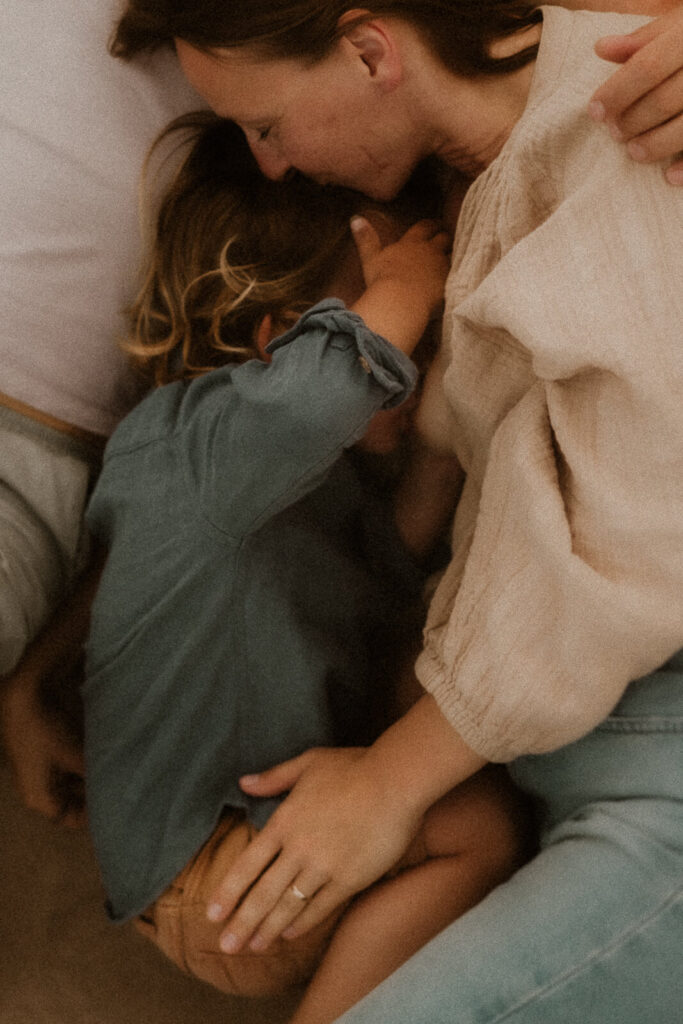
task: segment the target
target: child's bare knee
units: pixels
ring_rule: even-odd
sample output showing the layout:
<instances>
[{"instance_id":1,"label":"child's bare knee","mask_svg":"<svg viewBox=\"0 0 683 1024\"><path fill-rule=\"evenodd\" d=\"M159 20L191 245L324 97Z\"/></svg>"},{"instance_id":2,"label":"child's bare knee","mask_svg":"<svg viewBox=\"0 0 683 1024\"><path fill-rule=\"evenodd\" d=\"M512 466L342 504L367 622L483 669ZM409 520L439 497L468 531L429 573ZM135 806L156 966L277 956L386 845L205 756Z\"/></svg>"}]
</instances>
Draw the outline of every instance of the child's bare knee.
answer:
<instances>
[{"instance_id":1,"label":"child's bare knee","mask_svg":"<svg viewBox=\"0 0 683 1024\"><path fill-rule=\"evenodd\" d=\"M493 875L512 871L530 857L535 847L535 833L532 814L528 801L513 785L503 767L489 765L447 794L427 814L424 825L424 844L429 857L455 855L474 858L481 871L490 871Z\"/></svg>"}]
</instances>

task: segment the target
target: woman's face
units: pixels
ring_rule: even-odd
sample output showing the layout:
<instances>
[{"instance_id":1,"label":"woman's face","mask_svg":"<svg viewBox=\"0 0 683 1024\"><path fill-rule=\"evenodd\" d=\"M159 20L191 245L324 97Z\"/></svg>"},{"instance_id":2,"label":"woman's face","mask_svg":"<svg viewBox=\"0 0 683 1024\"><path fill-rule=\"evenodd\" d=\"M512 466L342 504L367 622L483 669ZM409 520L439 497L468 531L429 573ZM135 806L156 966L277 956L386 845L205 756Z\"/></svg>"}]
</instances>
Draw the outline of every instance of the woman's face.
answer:
<instances>
[{"instance_id":1,"label":"woman's face","mask_svg":"<svg viewBox=\"0 0 683 1024\"><path fill-rule=\"evenodd\" d=\"M409 114L395 95L377 87L376 78L348 39L342 37L328 57L311 66L297 60L266 58L247 47L203 52L179 40L176 49L183 71L194 88L217 114L239 124L264 175L277 180L293 168L321 184L336 184L356 189L375 199L388 199L395 195L424 154Z\"/></svg>"}]
</instances>

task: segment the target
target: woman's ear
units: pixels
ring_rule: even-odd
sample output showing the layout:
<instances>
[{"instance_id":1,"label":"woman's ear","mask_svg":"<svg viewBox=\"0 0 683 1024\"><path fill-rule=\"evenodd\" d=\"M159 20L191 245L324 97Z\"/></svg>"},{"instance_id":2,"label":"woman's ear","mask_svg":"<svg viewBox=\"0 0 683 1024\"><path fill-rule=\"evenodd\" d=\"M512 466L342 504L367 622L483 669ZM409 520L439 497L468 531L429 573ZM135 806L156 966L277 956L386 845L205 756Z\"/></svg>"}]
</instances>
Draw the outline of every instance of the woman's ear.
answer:
<instances>
[{"instance_id":1,"label":"woman's ear","mask_svg":"<svg viewBox=\"0 0 683 1024\"><path fill-rule=\"evenodd\" d=\"M369 17L369 11L357 9L345 12L338 21L338 30L354 49L376 83L387 89L392 89L401 81L402 75L401 57L395 36L387 22L382 19L362 20L356 23L358 18Z\"/></svg>"}]
</instances>

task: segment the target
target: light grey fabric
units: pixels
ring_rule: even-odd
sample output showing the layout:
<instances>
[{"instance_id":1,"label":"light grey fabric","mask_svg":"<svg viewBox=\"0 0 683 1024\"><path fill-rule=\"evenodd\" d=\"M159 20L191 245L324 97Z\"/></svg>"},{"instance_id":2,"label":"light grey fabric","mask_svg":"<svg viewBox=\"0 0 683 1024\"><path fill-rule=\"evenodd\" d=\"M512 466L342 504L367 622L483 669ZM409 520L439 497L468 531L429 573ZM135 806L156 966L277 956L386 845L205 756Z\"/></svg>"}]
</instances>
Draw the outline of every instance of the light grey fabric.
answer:
<instances>
[{"instance_id":1,"label":"light grey fabric","mask_svg":"<svg viewBox=\"0 0 683 1024\"><path fill-rule=\"evenodd\" d=\"M88 544L82 517L89 490L100 460L78 441L0 406L0 674L8 673L14 668L25 647L46 621L57 600L84 566Z\"/></svg>"}]
</instances>

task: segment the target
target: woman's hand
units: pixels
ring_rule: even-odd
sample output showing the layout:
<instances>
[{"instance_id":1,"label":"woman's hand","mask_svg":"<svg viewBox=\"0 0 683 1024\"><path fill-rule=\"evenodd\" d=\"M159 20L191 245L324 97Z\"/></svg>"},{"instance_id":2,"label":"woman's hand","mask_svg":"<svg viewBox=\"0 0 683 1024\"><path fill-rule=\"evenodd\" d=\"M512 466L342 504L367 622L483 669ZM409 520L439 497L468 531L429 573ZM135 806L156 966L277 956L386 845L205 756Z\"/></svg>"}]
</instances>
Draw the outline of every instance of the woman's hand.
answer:
<instances>
[{"instance_id":1,"label":"woman's hand","mask_svg":"<svg viewBox=\"0 0 683 1024\"><path fill-rule=\"evenodd\" d=\"M268 796L291 790L290 794L243 853L215 895L207 914L213 921L230 918L221 938L221 948L227 953L235 952L251 939L251 947L260 952L283 933L287 939L297 937L319 923L356 893L370 885L395 864L408 846L420 824L422 814L410 808L395 786L386 787L366 766L367 750L359 748L347 749L313 749L262 774L241 779L242 787L253 796Z\"/></svg>"},{"instance_id":2,"label":"woman's hand","mask_svg":"<svg viewBox=\"0 0 683 1024\"><path fill-rule=\"evenodd\" d=\"M234 864L208 908L208 916L217 922L230 918L220 940L225 952L237 952L249 939L254 950L262 950L280 934L290 939L302 935L356 893L373 883L395 864L411 842L428 808L447 791L482 767L485 760L470 749L442 715L432 696L424 695L368 748L338 749L315 749L260 775L241 779L242 788L256 797L291 791L260 833Z\"/></svg>"},{"instance_id":3,"label":"woman's hand","mask_svg":"<svg viewBox=\"0 0 683 1024\"><path fill-rule=\"evenodd\" d=\"M671 184L683 185L683 37L683 4L628 35L604 37L596 45L596 52L601 58L623 65L593 95L589 110L595 120L606 122L614 138L625 143L632 158L640 162L653 162L678 156L666 170L666 178Z\"/></svg>"}]
</instances>

